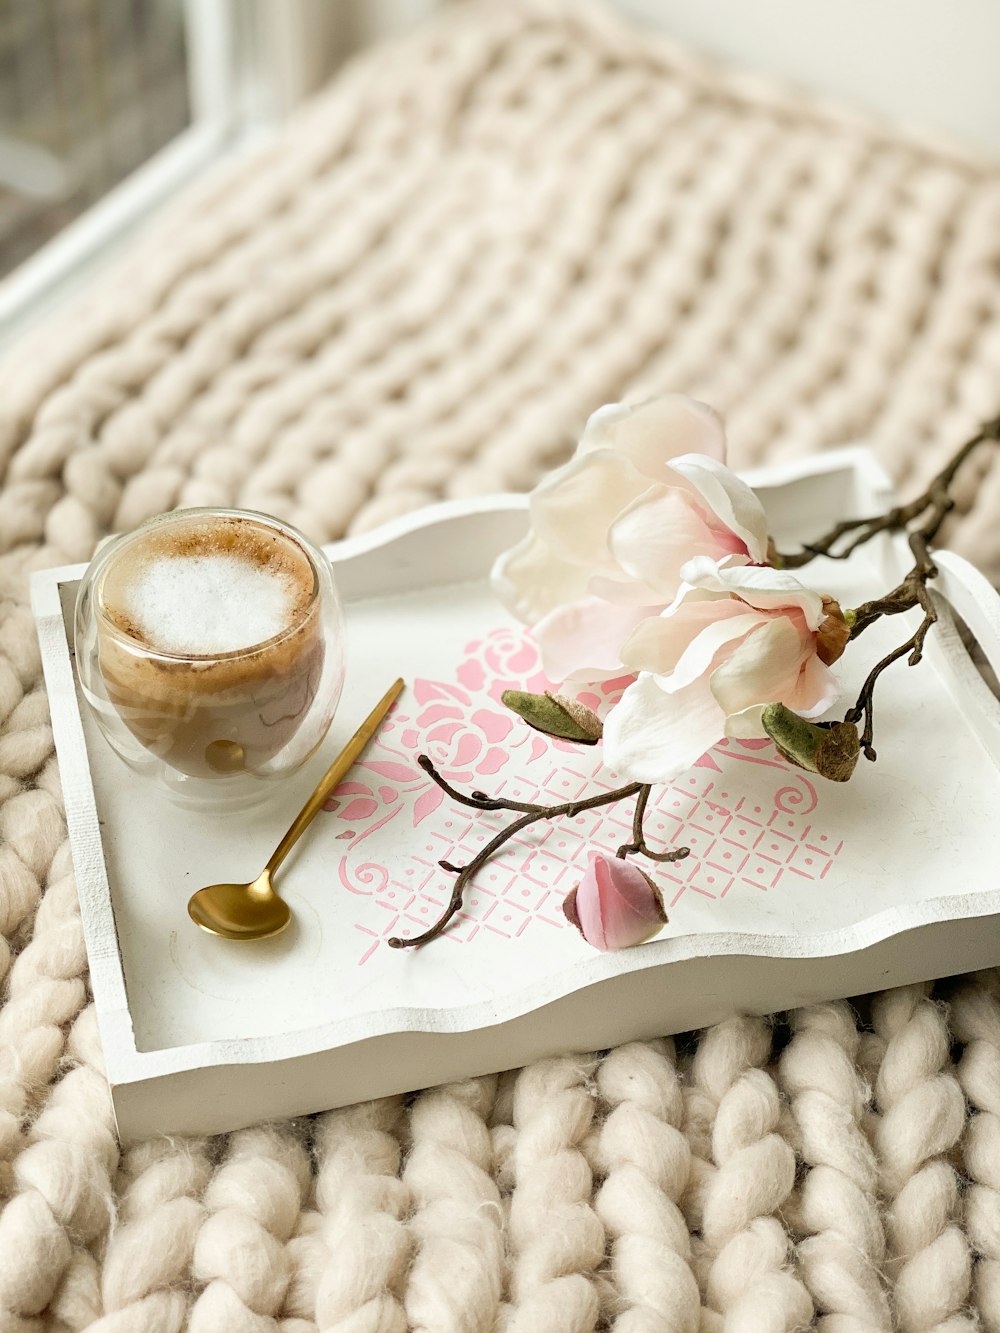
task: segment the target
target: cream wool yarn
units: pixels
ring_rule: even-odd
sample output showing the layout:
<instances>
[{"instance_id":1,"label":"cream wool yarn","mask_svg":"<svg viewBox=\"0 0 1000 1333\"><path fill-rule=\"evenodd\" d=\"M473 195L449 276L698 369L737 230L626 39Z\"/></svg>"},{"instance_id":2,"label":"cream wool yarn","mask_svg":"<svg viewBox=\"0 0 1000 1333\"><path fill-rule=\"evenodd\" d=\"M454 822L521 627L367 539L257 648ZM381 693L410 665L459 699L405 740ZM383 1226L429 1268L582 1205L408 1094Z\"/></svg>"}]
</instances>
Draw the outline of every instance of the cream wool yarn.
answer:
<instances>
[{"instance_id":1,"label":"cream wool yarn","mask_svg":"<svg viewBox=\"0 0 1000 1333\"><path fill-rule=\"evenodd\" d=\"M817 1325L824 1333L856 1333L891 1330L891 1315L881 1276L886 1240L876 1198L877 1161L861 1122L870 1089L856 1067L860 1041L853 1012L845 1002L808 1007L792 1015L793 1038L780 1058L780 1085L788 1096L798 1132L799 1156L808 1167L797 1199L798 1268L821 1316Z\"/></svg>"},{"instance_id":2,"label":"cream wool yarn","mask_svg":"<svg viewBox=\"0 0 1000 1333\"><path fill-rule=\"evenodd\" d=\"M607 1055L597 1071L597 1088L609 1110L596 1138L594 1155L604 1179L596 1198L595 1208L611 1240L611 1272L619 1297L612 1327L616 1333L697 1333L700 1322L700 1292L692 1268L690 1234L678 1204L690 1177L691 1149L682 1131L683 1097L671 1042L628 1043Z\"/></svg>"},{"instance_id":3,"label":"cream wool yarn","mask_svg":"<svg viewBox=\"0 0 1000 1333\"><path fill-rule=\"evenodd\" d=\"M317 1327L325 1333L349 1333L368 1328L384 1333L407 1329L408 1323L401 1299L413 1247L411 1232L402 1220L410 1205L409 1191L399 1176L401 1157L400 1133L403 1109L401 1099L387 1099L326 1114L318 1123L316 1142L320 1163L316 1184L316 1200L323 1219L321 1234L327 1250L316 1278L314 1307Z\"/></svg>"},{"instance_id":4,"label":"cream wool yarn","mask_svg":"<svg viewBox=\"0 0 1000 1333\"><path fill-rule=\"evenodd\" d=\"M0 381L0 1333L404 1333L782 1330L814 1324L828 1332L1000 1329L998 978L877 997L870 1022L843 1004L801 1010L776 1028L759 1018L729 1019L697 1037L574 1056L217 1140L117 1146L93 1009L27 587L31 570L90 557L99 539L174 504L237 504L271 509L324 541L439 498L528 485L565 456L588 412L600 402L671 387L696 393L724 409L737 464L868 438L905 490L916 488L982 415L996 412L1000 371L1000 170L710 65L585 3L464 4L409 40L356 61L275 143L198 186L88 298L7 356ZM1000 573L1000 464L985 452L963 471L950 539L990 572Z\"/></svg>"},{"instance_id":5,"label":"cream wool yarn","mask_svg":"<svg viewBox=\"0 0 1000 1333\"><path fill-rule=\"evenodd\" d=\"M687 1109L691 1134L703 1166L693 1174L688 1200L689 1218L698 1231L696 1254L704 1307L702 1329L724 1329L746 1333L794 1330L808 1325L814 1308L802 1281L788 1268L792 1244L778 1212L793 1190L796 1153L777 1131L782 1107L775 1081L762 1066L771 1052L770 1031L762 1019L737 1018L719 1024L705 1035L692 1063L692 1087Z\"/></svg>"},{"instance_id":6,"label":"cream wool yarn","mask_svg":"<svg viewBox=\"0 0 1000 1333\"><path fill-rule=\"evenodd\" d=\"M959 990L951 1002L952 1028L958 1038L966 1044L957 1067L957 1076L973 1115L967 1122L962 1147L964 1167L971 1183L965 1198L964 1220L970 1243L977 1257L974 1269L976 1303L985 1333L1000 1333L1000 1000L996 987L970 985Z\"/></svg>"},{"instance_id":7,"label":"cream wool yarn","mask_svg":"<svg viewBox=\"0 0 1000 1333\"><path fill-rule=\"evenodd\" d=\"M190 1270L196 1239L206 1212L200 1198L211 1176L211 1164L204 1140L182 1142L162 1140L140 1145L125 1153L118 1183L119 1215L102 1257L101 1296L104 1313L92 1326L101 1333L121 1333L143 1327L179 1330L186 1327L191 1295L183 1279Z\"/></svg>"},{"instance_id":8,"label":"cream wool yarn","mask_svg":"<svg viewBox=\"0 0 1000 1333\"><path fill-rule=\"evenodd\" d=\"M504 1251L499 1190L493 1174L493 1149L486 1121L495 1100L497 1078L491 1077L456 1083L420 1094L410 1113L411 1145L402 1177L414 1200L410 1223L417 1244L407 1280L405 1306L410 1328L426 1333L446 1327L468 1333L496 1326L500 1306Z\"/></svg>"},{"instance_id":9,"label":"cream wool yarn","mask_svg":"<svg viewBox=\"0 0 1000 1333\"><path fill-rule=\"evenodd\" d=\"M278 1333L277 1316L282 1312L291 1277L292 1256L285 1249L296 1225L311 1175L307 1152L292 1132L270 1127L233 1134L226 1157L204 1191L203 1202L209 1211L195 1239L191 1270L204 1286L191 1311L189 1326L193 1333L237 1333L241 1329Z\"/></svg>"},{"instance_id":10,"label":"cream wool yarn","mask_svg":"<svg viewBox=\"0 0 1000 1333\"><path fill-rule=\"evenodd\" d=\"M889 1248L888 1274L894 1281L895 1310L903 1333L934 1329L947 1333L971 1333L977 1321L964 1310L969 1295L971 1258L968 1241L962 1231L958 1178L950 1159L965 1126L965 1102L951 1067L945 1013L928 998L926 986L910 986L877 997L872 1008L875 1030L886 1042L875 1090L880 1119L875 1126L875 1141L880 1160L883 1188L888 1198L886 1226Z\"/></svg>"},{"instance_id":11,"label":"cream wool yarn","mask_svg":"<svg viewBox=\"0 0 1000 1333\"><path fill-rule=\"evenodd\" d=\"M600 1294L593 1277L604 1255L605 1231L592 1205L592 1171L582 1148L594 1115L593 1059L567 1057L540 1061L520 1072L513 1093L513 1120L516 1137L513 1148L514 1189L508 1220L511 1256L507 1274L509 1299L498 1326L506 1333L526 1333L537 1328L559 1333L589 1333L597 1327Z\"/></svg>"}]
</instances>

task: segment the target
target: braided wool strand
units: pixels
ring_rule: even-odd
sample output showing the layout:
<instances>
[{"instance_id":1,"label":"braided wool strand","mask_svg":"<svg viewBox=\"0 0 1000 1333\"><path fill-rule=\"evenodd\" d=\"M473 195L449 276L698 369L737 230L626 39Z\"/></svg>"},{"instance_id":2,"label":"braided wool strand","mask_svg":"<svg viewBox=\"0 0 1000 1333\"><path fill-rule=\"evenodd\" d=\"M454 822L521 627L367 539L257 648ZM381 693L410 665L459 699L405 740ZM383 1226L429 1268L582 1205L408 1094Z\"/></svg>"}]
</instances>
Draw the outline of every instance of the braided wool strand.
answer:
<instances>
[{"instance_id":1,"label":"braided wool strand","mask_svg":"<svg viewBox=\"0 0 1000 1333\"><path fill-rule=\"evenodd\" d=\"M203 1193L211 1177L212 1165L205 1140L152 1140L125 1153L117 1189L119 1203L117 1224L110 1234L103 1258L101 1277L102 1316L89 1326L95 1333L132 1333L143 1326L176 1333L186 1328L191 1299L186 1279L191 1269L196 1238L204 1218Z\"/></svg>"},{"instance_id":2,"label":"braided wool strand","mask_svg":"<svg viewBox=\"0 0 1000 1333\"><path fill-rule=\"evenodd\" d=\"M688 1110L701 1150L711 1157L695 1180L690 1205L700 1231L699 1265L703 1286L704 1328L744 1332L793 1330L809 1324L814 1309L800 1278L786 1268L791 1257L791 1241L778 1213L791 1193L795 1175L795 1152L778 1131L782 1107L775 1081L762 1066L770 1054L770 1032L760 1019L733 1019L708 1030L691 1065L694 1091Z\"/></svg>"},{"instance_id":3,"label":"braided wool strand","mask_svg":"<svg viewBox=\"0 0 1000 1333\"><path fill-rule=\"evenodd\" d=\"M799 1271L821 1315L817 1327L825 1333L889 1333L892 1319L880 1276L885 1254L885 1239L876 1197L877 1167L874 1153L861 1125L869 1091L856 1066L860 1041L850 1006L839 1002L810 1007L792 1014L793 1039L780 1058L780 1085L790 1099L792 1114L799 1132L799 1154L808 1168L797 1202L799 1227L803 1234L797 1248Z\"/></svg>"},{"instance_id":4,"label":"braided wool strand","mask_svg":"<svg viewBox=\"0 0 1000 1333\"><path fill-rule=\"evenodd\" d=\"M756 1017L715 1025L676 1061L669 1043L631 1044L604 1057L543 1060L522 1070L207 1142L117 1145L85 959L28 590L32 570L89 559L101 538L178 503L263 507L326 541L441 498L528 487L568 453L588 413L601 402L676 388L723 409L738 466L867 438L904 490L915 489L996 403L1000 373L1000 172L995 164L916 140L712 64L578 0L457 4L409 39L359 58L272 143L228 165L172 206L145 239L81 301L7 355L0 381L0 1333L207 1329L305 1333L446 1328L524 1330L788 1329L818 1319L825 1331L1000 1328L998 980L988 973L956 989L952 1017L921 987L877 998L872 1032L837 1004L791 1015L792 1039L771 1076L771 1028ZM1000 576L1000 460L984 451L961 472L949 541ZM961 1159L970 1182L963 1210L955 1164Z\"/></svg>"},{"instance_id":5,"label":"braided wool strand","mask_svg":"<svg viewBox=\"0 0 1000 1333\"><path fill-rule=\"evenodd\" d=\"M507 1333L524 1333L543 1328L555 1333L594 1333L601 1303L593 1275L604 1257L605 1233L592 1204L592 1171L582 1147L594 1117L593 1059L568 1057L541 1061L520 1071L513 1093L513 1123L516 1134L513 1150L514 1189L508 1218L510 1257L507 1286L509 1298L502 1309L500 1327Z\"/></svg>"},{"instance_id":6,"label":"braided wool strand","mask_svg":"<svg viewBox=\"0 0 1000 1333\"><path fill-rule=\"evenodd\" d=\"M277 1315L282 1311L291 1276L291 1256L285 1249L296 1225L310 1178L310 1166L304 1147L288 1129L268 1126L232 1135L226 1157L209 1182L202 1200L209 1212L197 1236L192 1257L192 1272L197 1281L206 1284L192 1308L188 1328L195 1333L278 1333Z\"/></svg>"},{"instance_id":7,"label":"braided wool strand","mask_svg":"<svg viewBox=\"0 0 1000 1333\"><path fill-rule=\"evenodd\" d=\"M975 1111L966 1124L962 1145L963 1163L971 1184L965 1199L964 1221L970 1245L977 1256L973 1273L976 1302L984 1333L1000 1333L1000 994L984 985L963 986L953 998L951 1012L953 1034L965 1044L957 1068L957 1076L970 1108Z\"/></svg>"},{"instance_id":8,"label":"braided wool strand","mask_svg":"<svg viewBox=\"0 0 1000 1333\"><path fill-rule=\"evenodd\" d=\"M614 1333L697 1333L700 1321L700 1292L691 1265L691 1241L679 1202L689 1181L691 1152L682 1130L683 1098L672 1043L665 1041L620 1046L603 1060L597 1072L598 1094L610 1109L599 1130L594 1155L603 1177L594 1208L612 1239L611 1271L620 1307L612 1325Z\"/></svg>"},{"instance_id":9,"label":"braided wool strand","mask_svg":"<svg viewBox=\"0 0 1000 1333\"><path fill-rule=\"evenodd\" d=\"M929 997L927 987L917 985L885 993L873 1002L873 1027L886 1043L874 1091L880 1117L875 1126L875 1144L887 1206L888 1273L892 1279L895 1316L903 1333L973 1333L977 1320L964 1312L970 1289L971 1259L967 1237L962 1233L958 1178L950 1158L960 1140L965 1122L965 1100L951 1066L945 1013Z\"/></svg>"},{"instance_id":10,"label":"braided wool strand","mask_svg":"<svg viewBox=\"0 0 1000 1333\"><path fill-rule=\"evenodd\" d=\"M499 1191L493 1175L493 1148L486 1123L496 1094L496 1077L448 1085L420 1094L410 1111L411 1149L402 1175L415 1205L409 1221L416 1246L406 1285L405 1308L413 1333L471 1333L495 1327L500 1308L503 1247Z\"/></svg>"},{"instance_id":11,"label":"braided wool strand","mask_svg":"<svg viewBox=\"0 0 1000 1333\"><path fill-rule=\"evenodd\" d=\"M399 1138L403 1108L400 1098L387 1099L323 1115L316 1134L317 1169L316 1196L322 1217L326 1260L316 1280L315 1313L317 1325L325 1333L352 1333L369 1328L381 1333L406 1333L408 1323L401 1299L407 1267L412 1255L412 1238L403 1220L410 1204L409 1190L399 1176L401 1149Z\"/></svg>"}]
</instances>

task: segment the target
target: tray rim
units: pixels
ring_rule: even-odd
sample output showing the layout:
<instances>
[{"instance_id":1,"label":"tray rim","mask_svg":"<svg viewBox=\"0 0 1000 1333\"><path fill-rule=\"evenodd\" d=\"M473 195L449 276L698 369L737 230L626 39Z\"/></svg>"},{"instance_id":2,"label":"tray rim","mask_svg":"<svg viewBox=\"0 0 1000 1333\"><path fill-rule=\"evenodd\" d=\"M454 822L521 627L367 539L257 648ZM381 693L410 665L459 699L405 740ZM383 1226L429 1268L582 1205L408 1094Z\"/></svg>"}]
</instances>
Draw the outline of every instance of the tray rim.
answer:
<instances>
[{"instance_id":1,"label":"tray rim","mask_svg":"<svg viewBox=\"0 0 1000 1333\"><path fill-rule=\"evenodd\" d=\"M608 973L606 955L596 954L502 999L436 1009L391 1008L271 1035L199 1041L142 1052L136 1048L121 950L99 829L97 801L91 778L72 665L72 648L62 619L61 587L79 580L87 565L82 563L36 572L32 579L32 603L38 625L57 748L83 754L85 762L63 776L66 815L77 878L93 994L106 1055L109 1081L116 1087L219 1065L260 1065L316 1055L391 1034L467 1032L502 1025L611 978L701 959L765 959L832 958L863 952L906 932L945 921L992 917L1000 914L1000 889L934 898L887 908L848 926L809 935L756 935L738 931L668 938L616 956L615 971ZM501 494L440 502L323 548L336 566L345 566L440 525L500 512L524 512L529 505L526 494ZM849 446L820 455L740 472L755 487L777 489L789 483L849 470L875 494L892 497L892 487L873 455L864 446ZM1000 707L961 647L962 691L979 691L977 706L995 719L995 734L1000 735ZM937 658L960 642L947 606L940 627L951 645L934 644ZM950 553L946 564L952 574L968 563ZM990 619L1000 626L1000 597L990 588L995 603ZM986 588L984 576L968 566Z\"/></svg>"}]
</instances>

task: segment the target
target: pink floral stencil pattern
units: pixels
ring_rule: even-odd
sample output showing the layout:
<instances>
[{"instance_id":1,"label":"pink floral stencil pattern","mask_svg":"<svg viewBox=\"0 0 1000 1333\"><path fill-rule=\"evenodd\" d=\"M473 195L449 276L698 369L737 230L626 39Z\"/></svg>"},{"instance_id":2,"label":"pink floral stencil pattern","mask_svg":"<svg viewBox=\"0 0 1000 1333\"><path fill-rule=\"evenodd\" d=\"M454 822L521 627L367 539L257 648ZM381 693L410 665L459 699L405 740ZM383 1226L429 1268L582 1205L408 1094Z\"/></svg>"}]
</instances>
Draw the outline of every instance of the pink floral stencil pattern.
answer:
<instances>
[{"instance_id":1,"label":"pink floral stencil pattern","mask_svg":"<svg viewBox=\"0 0 1000 1333\"><path fill-rule=\"evenodd\" d=\"M479 812L448 799L415 762L425 752L448 781L463 790L478 788L516 800L556 805L621 783L602 763L601 747L580 747L537 734L502 707L503 690L553 688L540 669L537 649L525 630L503 627L468 645L453 682L418 679L389 717L350 780L343 782L325 806L340 827L337 875L341 889L357 898L358 965L364 965L392 934L416 934L434 920L448 899L453 879L437 862L464 863L513 817L510 812ZM817 788L804 772L786 763L768 740L721 742L670 786L654 788L647 810L646 834L652 848L689 845L692 856L677 864L643 865L660 882L669 909L690 893L721 906L730 894L784 892L825 878L844 843L819 822ZM459 945L473 941L482 930L510 940L529 932L571 929L561 913L561 900L578 879L593 846L612 850L631 837L632 800L528 827L481 871L443 939ZM621 677L579 695L589 705L604 713L630 681ZM390 826L397 852L389 862L372 836ZM746 795L747 775L753 772L752 796Z\"/></svg>"}]
</instances>

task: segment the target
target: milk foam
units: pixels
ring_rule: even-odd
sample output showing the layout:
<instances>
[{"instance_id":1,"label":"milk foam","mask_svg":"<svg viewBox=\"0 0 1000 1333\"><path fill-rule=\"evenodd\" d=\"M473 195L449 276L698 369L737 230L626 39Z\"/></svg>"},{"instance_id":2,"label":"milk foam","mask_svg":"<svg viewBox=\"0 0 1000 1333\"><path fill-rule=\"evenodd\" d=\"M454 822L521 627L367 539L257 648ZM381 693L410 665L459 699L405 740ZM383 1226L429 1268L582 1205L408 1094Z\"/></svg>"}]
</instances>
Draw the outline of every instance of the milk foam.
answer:
<instances>
[{"instance_id":1,"label":"milk foam","mask_svg":"<svg viewBox=\"0 0 1000 1333\"><path fill-rule=\"evenodd\" d=\"M179 556L163 554L144 559L132 572L121 594L123 608L150 647L168 653L204 656L248 649L278 635L292 624L298 593L294 580L282 571L232 554L208 553Z\"/></svg>"}]
</instances>

